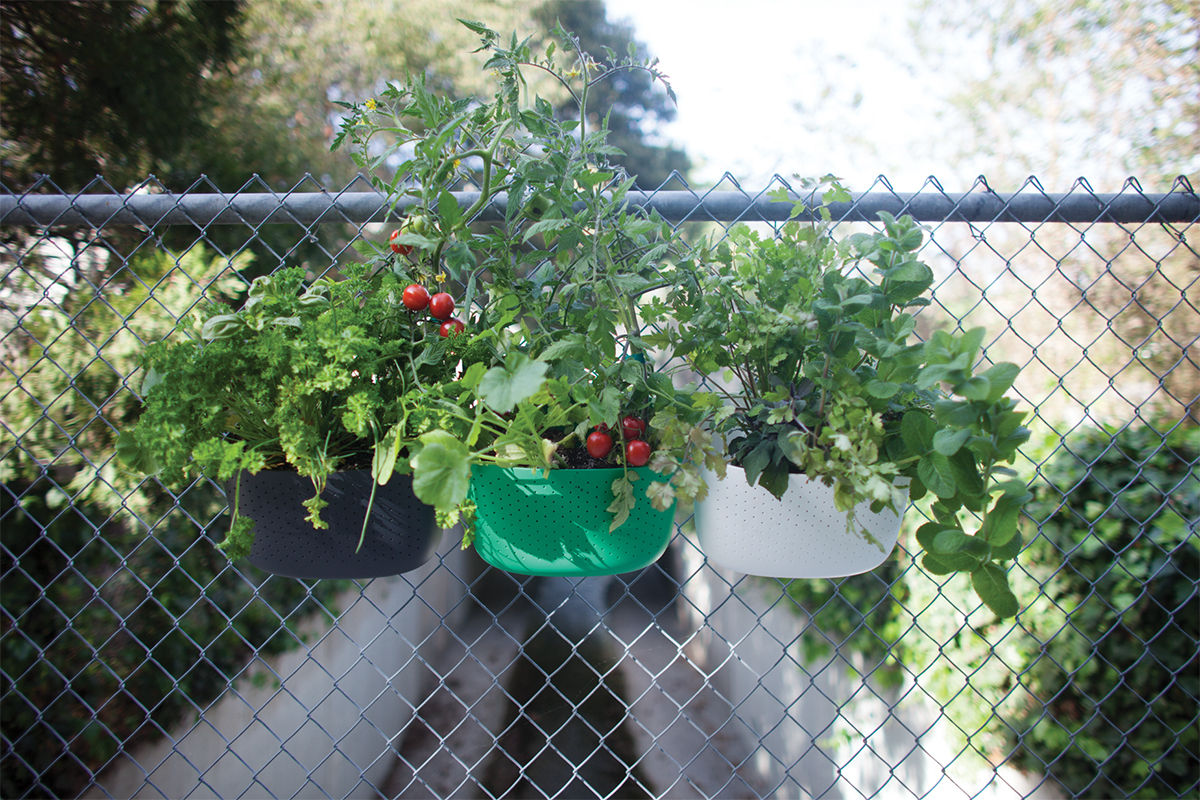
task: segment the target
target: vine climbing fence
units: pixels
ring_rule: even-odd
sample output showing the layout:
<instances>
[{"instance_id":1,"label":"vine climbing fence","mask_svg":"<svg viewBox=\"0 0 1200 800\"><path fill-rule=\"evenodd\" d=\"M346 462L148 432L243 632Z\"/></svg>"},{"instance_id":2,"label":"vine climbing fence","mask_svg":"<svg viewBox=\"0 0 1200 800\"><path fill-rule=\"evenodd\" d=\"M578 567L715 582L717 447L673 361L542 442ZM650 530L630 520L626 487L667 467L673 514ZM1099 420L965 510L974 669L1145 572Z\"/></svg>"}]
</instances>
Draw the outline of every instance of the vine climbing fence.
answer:
<instances>
[{"instance_id":1,"label":"vine climbing fence","mask_svg":"<svg viewBox=\"0 0 1200 800\"><path fill-rule=\"evenodd\" d=\"M1009 575L1024 605L1015 620L997 622L962 583L923 571L912 535L923 509L911 508L896 553L875 572L839 580L783 582L728 573L706 563L684 515L664 559L638 574L577 580L524 578L486 568L449 533L431 564L416 572L365 583L284 579L226 559L212 547L227 521L224 495L215 485L163 486L125 471L115 458L115 436L137 416L141 351L173 331L204 298L235 298L252 277L298 263L317 276L386 238L385 207L365 183L332 193L310 179L283 193L256 182L226 194L201 181L179 194L150 182L131 193L100 183L66 194L49 181L0 193L0 711L3 797L585 797L1196 797L1200 792L1200 252L1200 198L1185 179L1150 192L1131 180L1116 193L1096 193L1084 181L1053 194L1032 179L1012 193L994 193L982 179L966 193L947 193L933 180L905 194L881 180L831 209L838 234L875 224L877 211L914 215L929 231L921 254L936 272L934 303L920 313L918 332L986 326L984 358L1021 364L1017 390L1034 434L1015 465L1034 493L1021 519L1026 548ZM708 190L677 181L634 196L695 237L720 237L733 222L777 226L790 208L753 191L728 178Z\"/></svg>"}]
</instances>

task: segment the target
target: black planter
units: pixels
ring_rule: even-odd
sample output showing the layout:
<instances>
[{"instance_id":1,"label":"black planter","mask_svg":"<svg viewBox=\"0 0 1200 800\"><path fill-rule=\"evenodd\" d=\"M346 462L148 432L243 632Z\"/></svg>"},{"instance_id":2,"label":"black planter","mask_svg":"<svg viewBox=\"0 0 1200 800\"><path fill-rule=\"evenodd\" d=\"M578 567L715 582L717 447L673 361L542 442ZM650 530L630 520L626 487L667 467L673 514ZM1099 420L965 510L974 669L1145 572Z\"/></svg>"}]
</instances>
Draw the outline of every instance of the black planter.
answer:
<instances>
[{"instance_id":1,"label":"black planter","mask_svg":"<svg viewBox=\"0 0 1200 800\"><path fill-rule=\"evenodd\" d=\"M365 536L358 547L373 482L369 469L330 474L322 497L329 503L320 514L330 528L318 530L305 520L306 510L301 503L313 495L312 481L293 472L263 471L256 475L242 474L239 512L255 522L255 536L249 560L256 567L276 574L300 578L362 579L399 574L419 568L434 554L440 539L440 530L435 527L433 509L415 498L410 476L394 476L386 485L377 487ZM233 482L226 488L233 503Z\"/></svg>"}]
</instances>

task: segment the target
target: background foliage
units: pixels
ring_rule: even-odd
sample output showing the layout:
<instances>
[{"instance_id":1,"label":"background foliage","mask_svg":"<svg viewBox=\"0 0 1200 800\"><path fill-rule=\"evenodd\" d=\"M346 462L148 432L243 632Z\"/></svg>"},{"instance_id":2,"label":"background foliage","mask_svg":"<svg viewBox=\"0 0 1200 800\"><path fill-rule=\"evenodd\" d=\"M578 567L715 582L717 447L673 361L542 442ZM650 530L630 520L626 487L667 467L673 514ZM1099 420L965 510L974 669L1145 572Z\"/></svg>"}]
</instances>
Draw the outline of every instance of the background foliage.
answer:
<instances>
[{"instance_id":1,"label":"background foliage","mask_svg":"<svg viewBox=\"0 0 1200 800\"><path fill-rule=\"evenodd\" d=\"M177 567L137 532L173 506L173 498L130 483L110 465L112 429L132 412L140 341L159 338L223 269L266 271L286 261L323 271L333 260L321 250L297 246L298 231L270 225L259 234L212 229L217 253L164 243L156 257L116 235L79 231L48 239L17 267L6 256L24 245L6 238L0 323L4 381L0 513L5 531L3 644L5 672L27 693L44 684L48 723L63 737L9 739L33 711L17 703L3 708L7 797L29 773L8 770L11 752L33 765L60 763L63 781L44 792L65 794L85 763L102 764L112 747L103 729L152 731L216 686L208 666L242 663L248 643L288 640L273 633L301 585L269 579L227 634L196 663L194 642L210 641L225 621L194 611L162 641L150 633L207 587L215 610L243 609L245 597L203 577L221 566L197 531L220 509L217 497L172 511L170 550L188 552ZM1048 593L993 650L970 630L937 628L930 584L911 572L889 590L880 580L899 568L837 583L794 583L790 591L814 610L831 646L868 653L904 635L911 665L955 661L955 669L921 671L919 681L948 698L945 711L998 762L1024 737L1017 759L1034 769L1044 764L1083 794L1164 789L1196 766L1195 727L1180 729L1175 713L1194 709L1197 632L1162 620L1200 620L1196 607L1195 433L1161 435L1140 427L1123 433L1085 432L1046 469L1028 529L1043 523L1024 564L1030 589L1045 581ZM408 68L449 85L474 85L458 55L467 41L453 16L486 18L494 27L520 29L552 5L458 0L346 1L332 14L322 0L257 0L253 3L46 3L1 2L0 180L19 191L35 172L47 172L66 189L81 188L100 169L117 189L138 184L152 171L167 189L190 187L201 173L220 188L287 189L309 172L334 184L353 174L349 159L328 154L336 100L363 99ZM1011 183L1036 170L1056 185L1068 179L1050 156L1085 149L1153 179L1195 172L1198 20L1192 0L1101 4L1070 0L992 3L929 3L920 27L945 44L977 29L990 73L971 83L957 108L969 115L939 123L976 148L956 160L964 174L992 173ZM969 257L973 273L939 272L938 301L952 306L990 280L987 304L964 300L972 324L1006 323L1013 331L1054 328L1054 340L990 343L1007 354L1037 348L1023 385L1041 414L1128 421L1147 397L1184 420L1200 376L1186 349L1198 330L1193 294L1200 265L1175 231L1140 229L1136 233L1066 227L1038 229L1036 249L1027 230L937 234L956 265ZM662 98L629 105L628 130L657 145L653 127L671 111L642 111ZM43 675L27 666L40 648L64 658L61 674ZM854 117L826 102L837 136L855 135ZM1074 363L1082 347L1090 359L1061 375L1037 374L1040 362ZM155 647L153 654L123 648L121 625ZM1172 670L1192 698L1155 694ZM635 174L662 175L664 150L657 148ZM623 51L619 36L593 33L573 17L572 28ZM1138 753L1165 753L1153 774L1139 772ZM78 641L58 634L66 620L95 632ZM1181 478L1170 505L1161 505L1161 478ZM1155 713L1136 718L1121 702L1153 701ZM996 696L1011 697L996 720L985 719ZM1140 464L1153 489L1125 483ZM562 4L559 15L600 7L591 2ZM1106 83L1130 88L1091 102ZM1130 374L1149 387L1145 395L1127 391ZM50 540L30 545L30 530L50 530ZM122 499L140 519L115 517ZM1065 560L1051 549L1051 541L1070 548ZM1123 732L1105 720L1139 723ZM185 676L177 690L163 675ZM920 134L940 150L947 140ZM237 257L251 246L259 261ZM62 593L40 596L38 583Z\"/></svg>"}]
</instances>

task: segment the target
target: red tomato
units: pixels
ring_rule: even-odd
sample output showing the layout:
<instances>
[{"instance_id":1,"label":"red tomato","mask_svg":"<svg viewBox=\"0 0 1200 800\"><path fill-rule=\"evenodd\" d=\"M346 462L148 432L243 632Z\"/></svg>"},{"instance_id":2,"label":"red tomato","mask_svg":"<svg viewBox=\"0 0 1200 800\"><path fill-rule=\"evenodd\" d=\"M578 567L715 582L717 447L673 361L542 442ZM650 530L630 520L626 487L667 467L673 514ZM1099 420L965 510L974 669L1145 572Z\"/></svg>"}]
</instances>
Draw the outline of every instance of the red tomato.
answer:
<instances>
[{"instance_id":1,"label":"red tomato","mask_svg":"<svg viewBox=\"0 0 1200 800\"><path fill-rule=\"evenodd\" d=\"M627 443L625 448L626 460L629 466L637 467L644 466L648 461L652 452L650 444L644 440L639 439L635 439Z\"/></svg>"},{"instance_id":2,"label":"red tomato","mask_svg":"<svg viewBox=\"0 0 1200 800\"><path fill-rule=\"evenodd\" d=\"M440 336L447 337L453 334L456 335L462 333L465 329L465 324L460 320L452 318L442 323L439 329Z\"/></svg>"},{"instance_id":3,"label":"red tomato","mask_svg":"<svg viewBox=\"0 0 1200 800\"><path fill-rule=\"evenodd\" d=\"M622 418L620 422L624 437L627 442L640 438L646 431L646 423L642 420L636 417L630 415Z\"/></svg>"},{"instance_id":4,"label":"red tomato","mask_svg":"<svg viewBox=\"0 0 1200 800\"><path fill-rule=\"evenodd\" d=\"M608 433L597 430L588 435L586 442L586 447L588 452L593 458L602 459L608 455L612 448L613 442L612 438Z\"/></svg>"},{"instance_id":5,"label":"red tomato","mask_svg":"<svg viewBox=\"0 0 1200 800\"><path fill-rule=\"evenodd\" d=\"M413 311L419 311L429 306L430 298L429 292L422 286L417 284L411 284L404 289L402 297L402 301L407 308Z\"/></svg>"},{"instance_id":6,"label":"red tomato","mask_svg":"<svg viewBox=\"0 0 1200 800\"><path fill-rule=\"evenodd\" d=\"M440 292L431 297L429 301L429 310L432 317L441 320L446 320L450 318L455 308L455 303L452 297L448 293Z\"/></svg>"},{"instance_id":7,"label":"red tomato","mask_svg":"<svg viewBox=\"0 0 1200 800\"><path fill-rule=\"evenodd\" d=\"M402 231L398 229L393 231L389 237L389 243L391 248L395 253L406 256L410 254L413 249L411 245L397 243L395 240L401 235Z\"/></svg>"}]
</instances>

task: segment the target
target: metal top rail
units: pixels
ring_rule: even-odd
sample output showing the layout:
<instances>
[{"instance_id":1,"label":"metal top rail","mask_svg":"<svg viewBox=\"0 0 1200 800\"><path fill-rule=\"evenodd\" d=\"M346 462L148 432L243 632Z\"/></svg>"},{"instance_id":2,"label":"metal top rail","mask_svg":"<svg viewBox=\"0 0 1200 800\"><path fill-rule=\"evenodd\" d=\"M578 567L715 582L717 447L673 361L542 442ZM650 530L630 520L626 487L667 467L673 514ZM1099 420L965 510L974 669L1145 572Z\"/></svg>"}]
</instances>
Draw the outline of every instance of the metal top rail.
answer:
<instances>
[{"instance_id":1,"label":"metal top rail","mask_svg":"<svg viewBox=\"0 0 1200 800\"><path fill-rule=\"evenodd\" d=\"M292 193L225 193L41 194L0 194L0 226L63 226L76 227L190 225L205 227L212 225L310 224L384 221L409 207L415 200L403 197L391 213L384 195L374 192L344 192L308 191ZM1171 193L1144 193L1135 189L1119 193L1021 191L1015 194L978 191L968 193L872 191L853 195L851 200L828 205L833 219L840 221L874 221L882 210L897 216L907 214L920 221L1045 223L1200 223L1200 196L1186 184ZM629 192L631 204L652 209L670 222L723 221L787 221L792 205L767 199L765 192L664 190ZM482 222L503 218L508 198L500 193L480 214ZM466 207L479 197L478 192L457 192L453 195Z\"/></svg>"}]
</instances>

